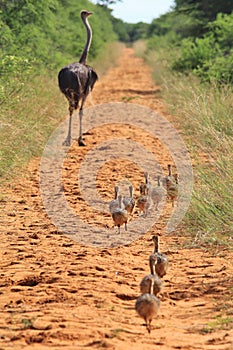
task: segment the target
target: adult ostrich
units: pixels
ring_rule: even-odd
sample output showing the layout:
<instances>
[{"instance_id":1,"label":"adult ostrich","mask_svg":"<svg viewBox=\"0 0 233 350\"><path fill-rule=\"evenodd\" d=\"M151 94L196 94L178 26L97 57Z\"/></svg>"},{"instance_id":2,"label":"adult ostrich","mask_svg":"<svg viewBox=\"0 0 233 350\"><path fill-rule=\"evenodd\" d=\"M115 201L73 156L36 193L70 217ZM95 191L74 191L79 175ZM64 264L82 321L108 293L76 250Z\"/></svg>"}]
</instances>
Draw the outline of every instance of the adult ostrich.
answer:
<instances>
[{"instance_id":1,"label":"adult ostrich","mask_svg":"<svg viewBox=\"0 0 233 350\"><path fill-rule=\"evenodd\" d=\"M59 87L61 91L66 97L68 101L69 105L69 122L68 133L67 137L63 143L64 145L69 146L71 143L71 139L72 117L74 110L77 110L79 106L79 102L81 99L81 105L79 111L79 116L80 126L78 142L79 146L85 146L82 136L82 124L83 110L86 99L89 93L93 88L95 83L98 78L97 74L94 69L86 64L87 55L89 50L92 38L92 31L89 23L87 18L93 13L85 10L82 10L80 13L81 18L86 28L87 33L87 37L85 46L83 52L79 61L66 66L59 71L58 78Z\"/></svg>"}]
</instances>

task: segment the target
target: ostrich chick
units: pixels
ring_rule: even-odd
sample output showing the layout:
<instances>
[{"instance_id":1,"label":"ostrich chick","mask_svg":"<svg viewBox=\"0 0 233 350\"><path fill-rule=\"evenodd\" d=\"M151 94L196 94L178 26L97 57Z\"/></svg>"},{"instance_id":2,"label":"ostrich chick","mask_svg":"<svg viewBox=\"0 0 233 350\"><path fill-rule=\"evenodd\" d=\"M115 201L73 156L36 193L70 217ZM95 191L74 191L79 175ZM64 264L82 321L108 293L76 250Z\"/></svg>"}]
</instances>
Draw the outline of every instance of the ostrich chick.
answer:
<instances>
[{"instance_id":1,"label":"ostrich chick","mask_svg":"<svg viewBox=\"0 0 233 350\"><path fill-rule=\"evenodd\" d=\"M160 184L160 176L158 176L157 179L157 187L154 187L151 191L151 197L155 207L155 210L158 210L158 206L161 201L166 197L166 192L165 188L163 188Z\"/></svg>"},{"instance_id":2,"label":"ostrich chick","mask_svg":"<svg viewBox=\"0 0 233 350\"><path fill-rule=\"evenodd\" d=\"M138 199L137 200L137 206L142 213L143 211L143 215L145 218L148 214L150 208L152 204L151 198L148 194L148 188L141 185L140 188L140 195Z\"/></svg>"},{"instance_id":3,"label":"ostrich chick","mask_svg":"<svg viewBox=\"0 0 233 350\"><path fill-rule=\"evenodd\" d=\"M160 301L153 293L152 295L153 287L153 279L150 279L150 293L143 294L137 298L135 306L135 308L139 316L143 318L146 323L146 327L149 334L151 331L151 323L153 319L157 314L160 306Z\"/></svg>"},{"instance_id":4,"label":"ostrich chick","mask_svg":"<svg viewBox=\"0 0 233 350\"><path fill-rule=\"evenodd\" d=\"M179 191L178 188L178 180L176 179L175 181L177 182L174 183L168 180L166 181L167 193L167 197L171 200L172 204L172 207L174 207L175 203L176 199L177 201Z\"/></svg>"},{"instance_id":5,"label":"ostrich chick","mask_svg":"<svg viewBox=\"0 0 233 350\"><path fill-rule=\"evenodd\" d=\"M153 262L149 261L150 262L150 266L151 274L147 275L141 280L140 285L140 290L142 294L149 293L150 293L151 284L151 280L153 280L153 289L152 293L155 295L156 295L161 292L161 291L163 287L163 283L161 279L155 272L155 265Z\"/></svg>"},{"instance_id":6,"label":"ostrich chick","mask_svg":"<svg viewBox=\"0 0 233 350\"><path fill-rule=\"evenodd\" d=\"M118 226L118 232L120 235L120 226L125 225L125 232L126 230L127 232L128 211L123 208L122 201L122 195L119 195L118 198L119 203L119 207L115 208L113 212L112 213L112 217L114 222L114 226Z\"/></svg>"},{"instance_id":7,"label":"ostrich chick","mask_svg":"<svg viewBox=\"0 0 233 350\"><path fill-rule=\"evenodd\" d=\"M155 273L161 278L165 275L166 275L169 264L169 262L167 256L163 253L159 252L159 240L158 236L153 236L152 239L154 242L154 250L153 254L150 255L149 260L150 266L152 270L152 266L154 265Z\"/></svg>"},{"instance_id":8,"label":"ostrich chick","mask_svg":"<svg viewBox=\"0 0 233 350\"><path fill-rule=\"evenodd\" d=\"M129 187L130 196L128 197L124 197L123 200L123 205L124 205L126 210L127 210L129 214L132 214L135 204L135 202L133 198L133 187L131 184Z\"/></svg>"},{"instance_id":9,"label":"ostrich chick","mask_svg":"<svg viewBox=\"0 0 233 350\"><path fill-rule=\"evenodd\" d=\"M119 207L119 202L118 197L119 187L117 186L115 186L114 191L115 191L115 195L114 200L112 200L109 204L109 210L111 214L112 214L114 210L118 207Z\"/></svg>"}]
</instances>

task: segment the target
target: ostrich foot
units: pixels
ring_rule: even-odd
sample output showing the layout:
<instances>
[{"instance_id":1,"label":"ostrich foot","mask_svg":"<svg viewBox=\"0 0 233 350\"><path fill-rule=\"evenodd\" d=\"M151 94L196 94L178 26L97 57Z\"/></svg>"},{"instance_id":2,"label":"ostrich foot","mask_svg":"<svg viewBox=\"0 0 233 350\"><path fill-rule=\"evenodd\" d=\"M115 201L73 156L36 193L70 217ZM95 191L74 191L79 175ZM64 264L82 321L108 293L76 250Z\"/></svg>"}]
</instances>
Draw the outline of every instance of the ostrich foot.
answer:
<instances>
[{"instance_id":1,"label":"ostrich foot","mask_svg":"<svg viewBox=\"0 0 233 350\"><path fill-rule=\"evenodd\" d=\"M64 142L61 144L64 146L70 146L71 142L70 138L66 138Z\"/></svg>"},{"instance_id":2,"label":"ostrich foot","mask_svg":"<svg viewBox=\"0 0 233 350\"><path fill-rule=\"evenodd\" d=\"M86 146L86 145L83 140L82 137L79 137L78 142L79 146Z\"/></svg>"}]
</instances>

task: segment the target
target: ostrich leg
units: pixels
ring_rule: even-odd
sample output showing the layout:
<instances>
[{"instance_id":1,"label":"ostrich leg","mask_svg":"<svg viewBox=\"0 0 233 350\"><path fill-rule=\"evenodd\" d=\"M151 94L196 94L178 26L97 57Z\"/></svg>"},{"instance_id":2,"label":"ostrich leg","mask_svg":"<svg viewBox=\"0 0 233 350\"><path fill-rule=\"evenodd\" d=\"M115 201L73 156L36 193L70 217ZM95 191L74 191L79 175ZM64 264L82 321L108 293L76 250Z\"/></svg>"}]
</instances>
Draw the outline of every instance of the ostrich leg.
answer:
<instances>
[{"instance_id":1,"label":"ostrich leg","mask_svg":"<svg viewBox=\"0 0 233 350\"><path fill-rule=\"evenodd\" d=\"M82 135L82 124L83 112L84 106L87 96L88 95L85 95L82 100L81 105L79 112L79 127L80 127L79 131L79 135L78 142L79 146L84 146L86 145L83 140Z\"/></svg>"},{"instance_id":2,"label":"ostrich leg","mask_svg":"<svg viewBox=\"0 0 233 350\"><path fill-rule=\"evenodd\" d=\"M72 121L72 117L74 109L74 108L71 104L69 107L70 117L69 115L69 120L68 133L66 138L64 142L63 143L64 146L70 146L71 142L71 135Z\"/></svg>"},{"instance_id":3,"label":"ostrich leg","mask_svg":"<svg viewBox=\"0 0 233 350\"><path fill-rule=\"evenodd\" d=\"M82 121L83 113L83 109L80 108L79 113L79 123L80 123L79 127L80 125L79 134L78 142L79 146L85 146L85 144L82 137Z\"/></svg>"}]
</instances>

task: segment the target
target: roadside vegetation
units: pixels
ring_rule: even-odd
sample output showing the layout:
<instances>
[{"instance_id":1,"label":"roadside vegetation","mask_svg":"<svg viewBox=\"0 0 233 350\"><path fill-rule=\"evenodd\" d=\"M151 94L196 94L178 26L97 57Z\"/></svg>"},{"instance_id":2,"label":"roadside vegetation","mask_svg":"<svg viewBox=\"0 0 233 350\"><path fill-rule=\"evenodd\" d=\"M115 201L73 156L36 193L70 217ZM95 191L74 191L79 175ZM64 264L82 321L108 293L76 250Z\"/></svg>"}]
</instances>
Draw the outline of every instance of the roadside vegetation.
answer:
<instances>
[{"instance_id":1,"label":"roadside vegetation","mask_svg":"<svg viewBox=\"0 0 233 350\"><path fill-rule=\"evenodd\" d=\"M202 84L199 80L192 76L182 76L167 70L167 63L160 58L166 52L156 53L156 58L151 54L149 57L150 63L156 70L157 82L159 73L162 90L162 95L175 124L182 133L193 160L195 180L194 189L191 205L184 221L184 226L192 235L194 244L206 243L213 244L221 241L232 246L232 234L233 180L232 168L233 160L233 122L232 118L233 112L233 95L231 86L225 86L220 88L215 84Z\"/></svg>"},{"instance_id":2,"label":"roadside vegetation","mask_svg":"<svg viewBox=\"0 0 233 350\"><path fill-rule=\"evenodd\" d=\"M153 67L155 83L162 85L162 95L168 107L176 126L181 130L190 151L193 160L195 177L194 191L191 205L184 221L185 230L192 234L193 244L208 244L213 245L220 242L233 247L232 240L233 174L232 170L233 158L233 93L232 89L233 77L233 36L233 3L229 1L224 2L212 1L211 6L205 7L206 1L176 0L174 9L169 13L153 21L149 27L147 40L135 44L136 51Z\"/></svg>"}]
</instances>

